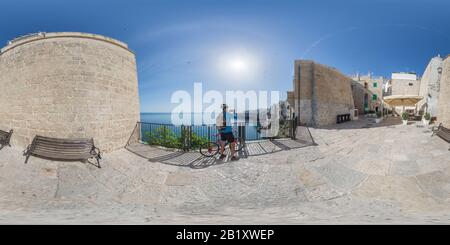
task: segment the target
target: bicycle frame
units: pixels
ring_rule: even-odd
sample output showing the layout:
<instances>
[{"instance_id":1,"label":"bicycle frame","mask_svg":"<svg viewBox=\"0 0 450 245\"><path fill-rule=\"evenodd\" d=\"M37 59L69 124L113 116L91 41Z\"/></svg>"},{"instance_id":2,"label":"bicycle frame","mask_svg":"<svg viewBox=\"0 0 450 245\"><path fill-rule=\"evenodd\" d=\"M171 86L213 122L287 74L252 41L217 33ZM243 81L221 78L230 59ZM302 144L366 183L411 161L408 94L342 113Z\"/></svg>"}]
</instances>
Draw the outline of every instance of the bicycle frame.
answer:
<instances>
[{"instance_id":1,"label":"bicycle frame","mask_svg":"<svg viewBox=\"0 0 450 245\"><path fill-rule=\"evenodd\" d=\"M242 149L245 145L245 141L243 141L241 137L237 137L235 136L237 132L236 129L233 129L234 141L230 143L228 141L224 141L224 143L222 143L221 136L220 138L221 133L215 134L216 138L216 140L214 141L210 141L206 144L213 144L217 146L218 147L216 152L215 153L211 155L211 149L212 151L211 145L208 145L208 148L205 148L201 147L200 149L200 153L205 156L207 157L211 157L218 154L220 152L220 148L223 146L224 148L233 143L235 144L235 150L238 151L242 150ZM202 149L203 149L207 150L208 154L206 154L202 153Z\"/></svg>"},{"instance_id":2,"label":"bicycle frame","mask_svg":"<svg viewBox=\"0 0 450 245\"><path fill-rule=\"evenodd\" d=\"M235 136L238 134L238 133L236 129L234 128L233 127L233 131L234 141L232 143L238 144L237 139L240 138ZM221 133L218 133L215 135L217 139L216 142L220 147L221 145L221 141L222 143L221 137ZM225 141L224 147L225 147L230 144L232 144L227 141Z\"/></svg>"}]
</instances>

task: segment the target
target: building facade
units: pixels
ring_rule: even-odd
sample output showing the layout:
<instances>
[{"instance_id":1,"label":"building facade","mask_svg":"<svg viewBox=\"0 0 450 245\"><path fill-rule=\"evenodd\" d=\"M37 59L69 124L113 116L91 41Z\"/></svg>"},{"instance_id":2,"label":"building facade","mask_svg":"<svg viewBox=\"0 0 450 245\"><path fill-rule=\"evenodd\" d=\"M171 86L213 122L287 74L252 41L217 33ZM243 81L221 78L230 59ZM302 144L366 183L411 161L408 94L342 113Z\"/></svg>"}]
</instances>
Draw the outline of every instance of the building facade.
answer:
<instances>
[{"instance_id":1,"label":"building facade","mask_svg":"<svg viewBox=\"0 0 450 245\"><path fill-rule=\"evenodd\" d=\"M419 80L416 74L417 73L413 73L395 72L397 73L392 73L391 78L391 95L415 95L415 96L419 95L420 87L420 78Z\"/></svg>"},{"instance_id":2,"label":"building facade","mask_svg":"<svg viewBox=\"0 0 450 245\"><path fill-rule=\"evenodd\" d=\"M420 86L419 95L423 97L424 99L418 103L418 108L421 114L426 112L430 113L432 117L436 117L438 113L438 104L440 89L440 84L442 72L442 66L443 60L440 56L436 56L431 59L426 68L422 76Z\"/></svg>"},{"instance_id":3,"label":"building facade","mask_svg":"<svg viewBox=\"0 0 450 245\"><path fill-rule=\"evenodd\" d=\"M389 83L388 95L394 95L415 96L419 96L420 88L420 80L416 73L400 72L392 73ZM416 113L419 111L417 105L413 107L411 106L398 106L393 108L397 114L401 114L404 110Z\"/></svg>"},{"instance_id":4,"label":"building facade","mask_svg":"<svg viewBox=\"0 0 450 245\"><path fill-rule=\"evenodd\" d=\"M384 77L373 77L370 73L367 75L361 75L357 74L351 77L354 81L352 86L355 103L355 108L358 109L359 113L365 113L383 111L383 104L382 100L383 94Z\"/></svg>"},{"instance_id":5,"label":"building facade","mask_svg":"<svg viewBox=\"0 0 450 245\"><path fill-rule=\"evenodd\" d=\"M338 71L336 69L307 60L296 60L294 66L294 89L293 93L294 101L294 110L298 118L300 124L315 126L322 126L336 123L336 116L340 114L352 114L354 108L354 104L351 85L352 85L352 79L344 75Z\"/></svg>"},{"instance_id":6,"label":"building facade","mask_svg":"<svg viewBox=\"0 0 450 245\"><path fill-rule=\"evenodd\" d=\"M448 128L450 128L450 56L448 56L443 60L442 65L442 73L440 82L440 86L438 106L438 110L437 119L438 123L441 123Z\"/></svg>"}]
</instances>

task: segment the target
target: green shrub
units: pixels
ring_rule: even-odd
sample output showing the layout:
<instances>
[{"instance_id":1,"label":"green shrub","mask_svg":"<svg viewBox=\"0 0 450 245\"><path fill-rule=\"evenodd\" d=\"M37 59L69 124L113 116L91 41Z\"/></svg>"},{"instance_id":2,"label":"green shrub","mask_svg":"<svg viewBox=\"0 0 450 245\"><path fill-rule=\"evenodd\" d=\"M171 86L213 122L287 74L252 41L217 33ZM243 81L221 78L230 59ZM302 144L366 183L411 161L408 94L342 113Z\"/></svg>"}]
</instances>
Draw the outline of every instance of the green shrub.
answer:
<instances>
[{"instance_id":1,"label":"green shrub","mask_svg":"<svg viewBox=\"0 0 450 245\"><path fill-rule=\"evenodd\" d=\"M185 145L185 138L188 137L186 130L182 132L181 136L177 136L172 130L163 126L161 126L152 132L146 132L145 135L147 138L146 142L150 145L154 145L163 146L168 148L172 148L183 149ZM200 136L193 132L191 134L190 149L198 149L202 145L209 141L207 138Z\"/></svg>"},{"instance_id":2,"label":"green shrub","mask_svg":"<svg viewBox=\"0 0 450 245\"><path fill-rule=\"evenodd\" d=\"M181 137L176 136L171 130L163 126L158 127L154 132L147 132L144 134L148 137L147 143L151 145L157 145L166 147L171 148L182 148L183 144L182 143Z\"/></svg>"},{"instance_id":3,"label":"green shrub","mask_svg":"<svg viewBox=\"0 0 450 245\"><path fill-rule=\"evenodd\" d=\"M427 113L424 114L424 119L426 120L430 120L431 118L431 114L427 112Z\"/></svg>"},{"instance_id":4,"label":"green shrub","mask_svg":"<svg viewBox=\"0 0 450 245\"><path fill-rule=\"evenodd\" d=\"M207 138L200 136L195 133L192 133L191 138L191 143L190 148L192 149L196 149L200 148L200 146L205 144L210 141Z\"/></svg>"},{"instance_id":5,"label":"green shrub","mask_svg":"<svg viewBox=\"0 0 450 245\"><path fill-rule=\"evenodd\" d=\"M406 112L403 112L401 115L402 119L404 120L408 120L409 116L410 115Z\"/></svg>"}]
</instances>

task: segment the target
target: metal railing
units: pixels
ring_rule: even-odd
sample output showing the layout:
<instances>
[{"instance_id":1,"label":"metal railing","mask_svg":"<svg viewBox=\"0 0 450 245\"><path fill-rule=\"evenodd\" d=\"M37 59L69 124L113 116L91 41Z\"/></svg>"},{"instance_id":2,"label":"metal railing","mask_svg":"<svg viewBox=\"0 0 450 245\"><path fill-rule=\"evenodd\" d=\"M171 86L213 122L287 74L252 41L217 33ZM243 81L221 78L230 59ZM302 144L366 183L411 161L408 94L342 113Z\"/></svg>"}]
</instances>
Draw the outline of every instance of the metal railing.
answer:
<instances>
[{"instance_id":1,"label":"metal railing","mask_svg":"<svg viewBox=\"0 0 450 245\"><path fill-rule=\"evenodd\" d=\"M198 148L200 144L210 141L216 142L219 133L216 125L177 125L157 123L138 122L135 131L138 141L154 145L158 145L186 150L194 149ZM246 142L260 140L264 139L257 127L246 124L244 125L236 125L233 130L236 136L243 138ZM285 120L280 123L279 138L287 137L295 139L296 129L296 122L293 120Z\"/></svg>"}]
</instances>

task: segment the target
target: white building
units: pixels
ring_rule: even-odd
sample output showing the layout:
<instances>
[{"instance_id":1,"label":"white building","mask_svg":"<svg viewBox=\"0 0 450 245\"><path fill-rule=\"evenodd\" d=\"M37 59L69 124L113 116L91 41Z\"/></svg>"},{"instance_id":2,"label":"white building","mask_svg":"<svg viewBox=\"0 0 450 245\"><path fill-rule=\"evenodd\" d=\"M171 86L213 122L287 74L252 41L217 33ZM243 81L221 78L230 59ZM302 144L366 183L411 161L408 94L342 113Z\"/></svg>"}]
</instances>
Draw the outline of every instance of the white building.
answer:
<instances>
[{"instance_id":1,"label":"white building","mask_svg":"<svg viewBox=\"0 0 450 245\"><path fill-rule=\"evenodd\" d=\"M430 113L432 117L437 116L438 112L438 104L440 88L440 84L442 71L442 66L443 60L439 55L432 58L428 64L422 76L421 81L419 95L423 97L424 99L418 103L418 108L421 113L425 113L426 112Z\"/></svg>"},{"instance_id":2,"label":"white building","mask_svg":"<svg viewBox=\"0 0 450 245\"><path fill-rule=\"evenodd\" d=\"M389 96L409 96L413 97L415 96L419 96L420 86L420 82L421 82L416 73L404 72L395 72L391 74L391 79L389 83ZM417 106L398 106L393 108L399 115L404 111L418 113Z\"/></svg>"}]
</instances>

